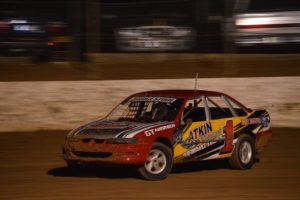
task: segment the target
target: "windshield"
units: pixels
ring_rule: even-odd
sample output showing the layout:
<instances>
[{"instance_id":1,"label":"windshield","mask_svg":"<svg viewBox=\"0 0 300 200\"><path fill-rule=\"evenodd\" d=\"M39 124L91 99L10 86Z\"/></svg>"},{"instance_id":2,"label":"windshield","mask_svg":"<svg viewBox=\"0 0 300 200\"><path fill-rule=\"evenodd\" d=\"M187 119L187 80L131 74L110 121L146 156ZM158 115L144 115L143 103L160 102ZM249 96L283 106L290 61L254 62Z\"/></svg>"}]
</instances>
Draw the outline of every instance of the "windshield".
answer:
<instances>
[{"instance_id":1,"label":"windshield","mask_svg":"<svg viewBox=\"0 0 300 200\"><path fill-rule=\"evenodd\" d=\"M145 122L149 122L170 121L174 121L178 113L183 102L183 99L179 98L167 97L133 97L127 101L120 104L108 117L108 119L116 121L124 121Z\"/></svg>"}]
</instances>

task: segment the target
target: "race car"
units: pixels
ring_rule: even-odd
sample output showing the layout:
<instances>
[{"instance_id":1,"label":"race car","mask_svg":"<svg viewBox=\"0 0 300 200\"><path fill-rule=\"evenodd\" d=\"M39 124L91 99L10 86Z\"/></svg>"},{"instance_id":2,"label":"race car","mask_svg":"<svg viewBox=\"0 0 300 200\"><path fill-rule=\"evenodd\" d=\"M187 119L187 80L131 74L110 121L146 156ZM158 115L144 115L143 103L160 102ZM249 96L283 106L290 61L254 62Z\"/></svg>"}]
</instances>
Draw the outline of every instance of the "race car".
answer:
<instances>
[{"instance_id":1,"label":"race car","mask_svg":"<svg viewBox=\"0 0 300 200\"><path fill-rule=\"evenodd\" d=\"M270 116L266 110L253 110L246 107L233 98L223 93L197 90L161 90L159 91L149 91L135 94L127 98L116 107L104 118L79 127L73 130L67 135L63 148L63 157L69 167L75 169L86 164L104 164L135 165L140 176L149 180L161 180L166 178L171 171L174 164L184 162L226 158L232 167L238 169L250 169L256 161L256 154L271 142L272 134L270 127Z\"/></svg>"}]
</instances>

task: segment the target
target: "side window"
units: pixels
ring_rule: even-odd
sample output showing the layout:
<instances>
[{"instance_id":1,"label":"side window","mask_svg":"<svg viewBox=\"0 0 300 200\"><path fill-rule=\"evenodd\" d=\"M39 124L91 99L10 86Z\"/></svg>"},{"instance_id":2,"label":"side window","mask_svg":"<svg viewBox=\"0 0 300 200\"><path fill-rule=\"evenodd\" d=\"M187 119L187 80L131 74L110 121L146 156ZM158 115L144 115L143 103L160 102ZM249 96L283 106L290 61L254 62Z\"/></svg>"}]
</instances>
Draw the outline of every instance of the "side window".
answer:
<instances>
[{"instance_id":1,"label":"side window","mask_svg":"<svg viewBox=\"0 0 300 200\"><path fill-rule=\"evenodd\" d=\"M235 111L238 117L239 116L246 116L247 114L247 112L239 105L235 102L228 98L227 99L228 101L232 107Z\"/></svg>"},{"instance_id":2,"label":"side window","mask_svg":"<svg viewBox=\"0 0 300 200\"><path fill-rule=\"evenodd\" d=\"M188 120L188 119L192 120L192 122L202 121L206 121L205 106L204 102L202 97L196 99L192 99L188 101L187 102L184 109L184 114L183 118L184 120Z\"/></svg>"},{"instance_id":3,"label":"side window","mask_svg":"<svg viewBox=\"0 0 300 200\"><path fill-rule=\"evenodd\" d=\"M209 96L211 97L207 97L207 101L210 112L211 118L212 120L217 119L225 118L229 118L233 117L233 115L230 109L228 104L226 103L222 97L218 96Z\"/></svg>"}]
</instances>

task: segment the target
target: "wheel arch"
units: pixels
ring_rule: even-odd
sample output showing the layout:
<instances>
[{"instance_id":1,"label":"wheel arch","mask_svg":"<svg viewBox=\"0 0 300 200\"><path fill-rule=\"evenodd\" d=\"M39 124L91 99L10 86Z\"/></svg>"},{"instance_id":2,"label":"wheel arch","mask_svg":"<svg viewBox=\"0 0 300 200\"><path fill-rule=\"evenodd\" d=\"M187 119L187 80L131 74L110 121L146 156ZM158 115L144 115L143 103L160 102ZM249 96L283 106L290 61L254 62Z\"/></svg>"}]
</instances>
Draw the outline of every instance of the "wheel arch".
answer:
<instances>
[{"instance_id":1,"label":"wheel arch","mask_svg":"<svg viewBox=\"0 0 300 200\"><path fill-rule=\"evenodd\" d=\"M240 132L242 133L238 134L237 139L242 135L247 135L251 137L253 139L254 145L255 150L257 151L257 145L256 134L252 133L254 132L248 131L244 131L246 132Z\"/></svg>"},{"instance_id":2,"label":"wheel arch","mask_svg":"<svg viewBox=\"0 0 300 200\"><path fill-rule=\"evenodd\" d=\"M254 141L255 144L256 140L256 136L253 132L249 131L246 132L240 133L242 134L246 134L250 136Z\"/></svg>"},{"instance_id":3,"label":"wheel arch","mask_svg":"<svg viewBox=\"0 0 300 200\"><path fill-rule=\"evenodd\" d=\"M143 178L147 180L161 180L166 178L171 171L173 164L173 152L171 142L167 137L162 136L158 137L153 140L152 149L154 149L159 150L163 155L164 153L165 157L164 161L165 165L162 171L160 171L157 173L152 173L152 168L149 172L149 169L145 167L145 164L139 167L138 170L139 175ZM151 162L153 161L148 161ZM154 161L157 162L159 161Z\"/></svg>"},{"instance_id":4,"label":"wheel arch","mask_svg":"<svg viewBox=\"0 0 300 200\"><path fill-rule=\"evenodd\" d=\"M154 142L159 142L167 146L173 151L172 144L170 140L166 137L159 137L155 139Z\"/></svg>"}]
</instances>

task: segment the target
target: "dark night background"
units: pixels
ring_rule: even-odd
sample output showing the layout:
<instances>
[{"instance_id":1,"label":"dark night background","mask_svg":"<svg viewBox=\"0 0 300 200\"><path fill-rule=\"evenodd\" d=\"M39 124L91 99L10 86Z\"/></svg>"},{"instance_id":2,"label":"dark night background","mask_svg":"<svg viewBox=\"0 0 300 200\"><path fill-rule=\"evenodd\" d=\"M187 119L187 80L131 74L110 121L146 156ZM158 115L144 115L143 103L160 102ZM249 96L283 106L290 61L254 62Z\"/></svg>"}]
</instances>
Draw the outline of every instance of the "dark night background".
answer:
<instances>
[{"instance_id":1,"label":"dark night background","mask_svg":"<svg viewBox=\"0 0 300 200\"><path fill-rule=\"evenodd\" d=\"M87 52L112 52L116 51L115 46L114 30L121 27L151 25L159 25L188 26L193 27L197 32L197 46L191 51L206 52L226 52L229 50L224 48L224 38L223 34L224 24L228 23L227 19L237 12L242 12L246 10L291 10L299 8L299 1L295 0L284 1L278 0L251 1L247 0L145 0L80 0L69 1L55 0L50 1L31 0L1 0L0 18L11 17L16 17L31 18L42 21L62 21L68 23L68 34L73 37L76 44L72 46L72 50Z\"/></svg>"},{"instance_id":2,"label":"dark night background","mask_svg":"<svg viewBox=\"0 0 300 200\"><path fill-rule=\"evenodd\" d=\"M197 200L235 199L242 200L267 199L300 200L300 150L299 146L300 134L299 116L300 110L300 0L0 0L0 199L5 200L106 199L134 200L138 199ZM226 160L216 160L205 162L198 162L175 166L166 180L153 182L144 181L137 178L133 169L127 166L109 167L102 166L81 171L74 172L69 169L62 157L62 145L66 136L72 129L105 116L115 106L125 98L134 93L151 90L174 89L194 89L196 73L198 89L223 92L235 98L251 109L266 109L270 114L274 141L262 152L251 170L231 170ZM126 49L126 44L131 45L132 49ZM164 44L172 47L164 49ZM256 13L260 16L252 18ZM180 49L180 45L187 48Z\"/></svg>"}]
</instances>

